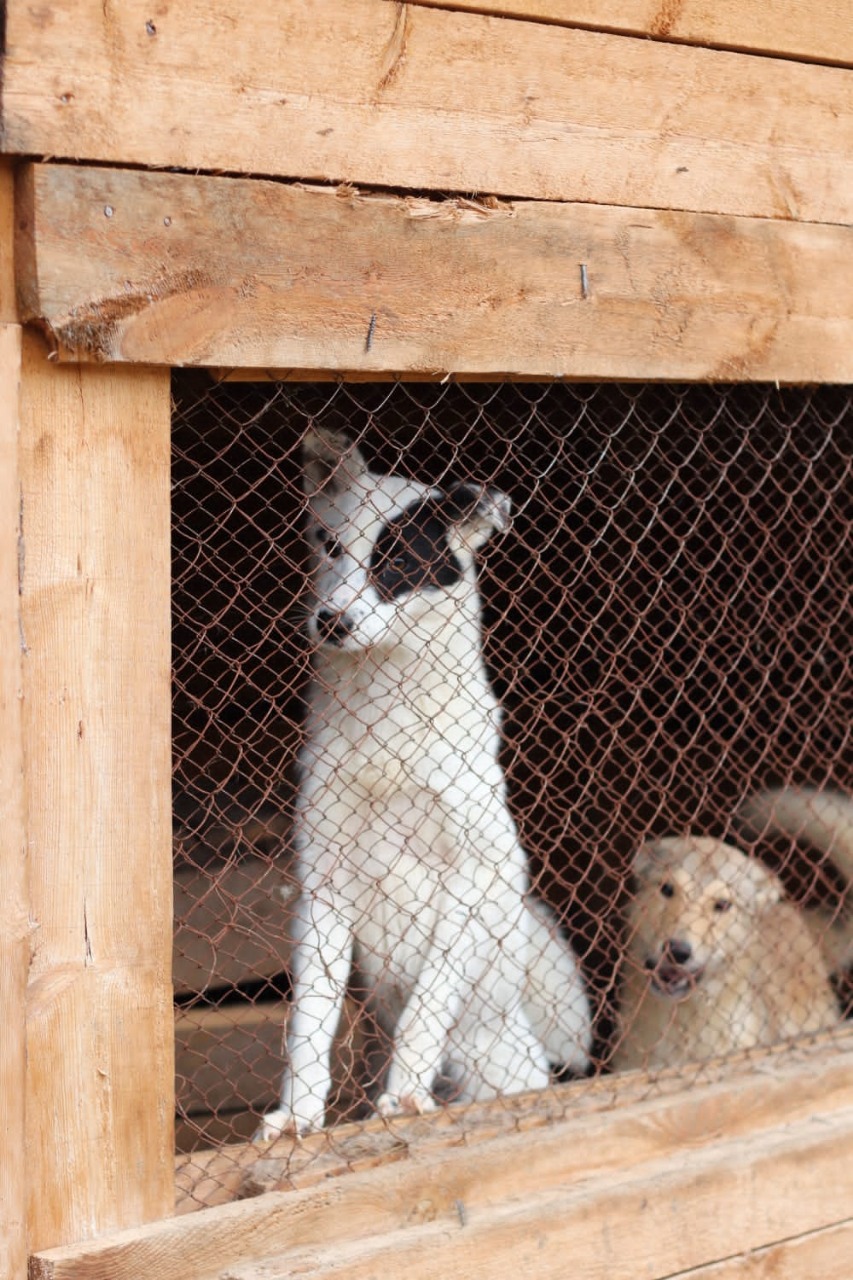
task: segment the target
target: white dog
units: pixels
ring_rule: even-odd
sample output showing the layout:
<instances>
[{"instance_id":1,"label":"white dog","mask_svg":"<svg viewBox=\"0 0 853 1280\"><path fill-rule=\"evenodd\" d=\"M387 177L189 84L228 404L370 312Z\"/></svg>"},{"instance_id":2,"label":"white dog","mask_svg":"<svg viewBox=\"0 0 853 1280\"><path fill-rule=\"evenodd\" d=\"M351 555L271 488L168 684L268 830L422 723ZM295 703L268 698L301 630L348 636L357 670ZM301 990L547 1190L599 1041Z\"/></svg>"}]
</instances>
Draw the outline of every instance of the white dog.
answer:
<instances>
[{"instance_id":1,"label":"white dog","mask_svg":"<svg viewBox=\"0 0 853 1280\"><path fill-rule=\"evenodd\" d=\"M373 1010L392 1036L394 1050L378 1111L431 1110L437 1081L450 1075L459 1097L468 1100L547 1085L549 1054L578 1071L586 1068L591 1036L588 1003L573 955L543 907L529 905L526 862L507 804L498 754L499 713L481 659L480 613L474 552L509 522L509 499L495 490L461 483L442 489L369 472L361 453L344 437L314 430L303 445L313 572L308 629L317 646L297 809L300 897L293 971L294 996L280 1109L266 1116L259 1137L322 1126L330 1078L330 1053L348 980L356 972Z\"/></svg>"}]
</instances>

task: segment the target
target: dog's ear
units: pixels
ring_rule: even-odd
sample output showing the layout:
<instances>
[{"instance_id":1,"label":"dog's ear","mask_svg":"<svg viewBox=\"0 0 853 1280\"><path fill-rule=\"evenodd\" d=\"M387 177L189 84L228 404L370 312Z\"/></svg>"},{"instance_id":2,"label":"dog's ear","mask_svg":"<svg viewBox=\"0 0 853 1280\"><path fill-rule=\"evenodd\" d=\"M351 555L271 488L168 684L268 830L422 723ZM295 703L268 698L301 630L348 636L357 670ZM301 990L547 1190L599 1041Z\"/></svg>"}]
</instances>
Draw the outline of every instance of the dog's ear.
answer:
<instances>
[{"instance_id":1,"label":"dog's ear","mask_svg":"<svg viewBox=\"0 0 853 1280\"><path fill-rule=\"evenodd\" d=\"M738 881L737 890L754 910L763 911L781 901L785 896L782 882L757 858L744 856L737 870Z\"/></svg>"},{"instance_id":2,"label":"dog's ear","mask_svg":"<svg viewBox=\"0 0 853 1280\"><path fill-rule=\"evenodd\" d=\"M323 491L331 496L349 488L367 469L365 460L356 444L346 434L312 427L302 441L303 469L303 490L309 498Z\"/></svg>"},{"instance_id":3,"label":"dog's ear","mask_svg":"<svg viewBox=\"0 0 853 1280\"><path fill-rule=\"evenodd\" d=\"M507 495L495 488L463 482L456 483L442 496L441 507L447 521L451 546L456 545L473 552L477 550L496 532L504 532L509 528L511 520L511 500Z\"/></svg>"},{"instance_id":4,"label":"dog's ear","mask_svg":"<svg viewBox=\"0 0 853 1280\"><path fill-rule=\"evenodd\" d=\"M662 865L665 851L658 841L650 840L640 845L633 857L630 868L631 875L641 881L646 878L656 869Z\"/></svg>"}]
</instances>

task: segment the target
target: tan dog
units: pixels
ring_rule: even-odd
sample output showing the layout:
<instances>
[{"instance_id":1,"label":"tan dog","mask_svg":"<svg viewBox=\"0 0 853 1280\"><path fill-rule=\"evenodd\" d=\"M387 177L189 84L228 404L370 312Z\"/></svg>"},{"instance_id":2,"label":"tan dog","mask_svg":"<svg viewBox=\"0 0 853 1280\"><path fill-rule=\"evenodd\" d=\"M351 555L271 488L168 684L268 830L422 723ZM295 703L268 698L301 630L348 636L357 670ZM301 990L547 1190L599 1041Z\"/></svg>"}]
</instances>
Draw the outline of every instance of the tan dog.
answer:
<instances>
[{"instance_id":1,"label":"tan dog","mask_svg":"<svg viewBox=\"0 0 853 1280\"><path fill-rule=\"evenodd\" d=\"M853 798L834 790L820 792L809 788L785 788L767 790L750 797L735 815L741 827L750 834L760 837L779 834L827 855L843 874L847 882L847 888L838 911L814 910L805 913L806 922L819 942L830 973L837 974L853 965L853 821Z\"/></svg>"},{"instance_id":2,"label":"tan dog","mask_svg":"<svg viewBox=\"0 0 853 1280\"><path fill-rule=\"evenodd\" d=\"M629 913L629 934L623 974L619 1038L612 1065L617 1069L679 1065L830 1028L840 1016L825 960L804 916L785 896L781 883L763 864L723 841L705 837L663 838L642 846L633 866L636 891Z\"/></svg>"}]
</instances>

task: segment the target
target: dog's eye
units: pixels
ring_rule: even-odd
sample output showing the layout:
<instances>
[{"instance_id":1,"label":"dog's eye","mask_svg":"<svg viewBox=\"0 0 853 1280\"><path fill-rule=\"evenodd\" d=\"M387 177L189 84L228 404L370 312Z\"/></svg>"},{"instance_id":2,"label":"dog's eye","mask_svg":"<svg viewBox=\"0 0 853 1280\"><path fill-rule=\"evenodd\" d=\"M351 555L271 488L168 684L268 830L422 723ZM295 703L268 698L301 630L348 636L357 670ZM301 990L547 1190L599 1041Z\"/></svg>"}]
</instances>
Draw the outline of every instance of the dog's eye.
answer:
<instances>
[{"instance_id":1,"label":"dog's eye","mask_svg":"<svg viewBox=\"0 0 853 1280\"><path fill-rule=\"evenodd\" d=\"M672 898L675 892L674 887L671 882L664 881L660 886L660 892L663 897L668 898Z\"/></svg>"},{"instance_id":2,"label":"dog's eye","mask_svg":"<svg viewBox=\"0 0 853 1280\"><path fill-rule=\"evenodd\" d=\"M730 900L720 898L714 901L713 907L714 911L719 914L723 914L727 912L731 909L732 904Z\"/></svg>"}]
</instances>

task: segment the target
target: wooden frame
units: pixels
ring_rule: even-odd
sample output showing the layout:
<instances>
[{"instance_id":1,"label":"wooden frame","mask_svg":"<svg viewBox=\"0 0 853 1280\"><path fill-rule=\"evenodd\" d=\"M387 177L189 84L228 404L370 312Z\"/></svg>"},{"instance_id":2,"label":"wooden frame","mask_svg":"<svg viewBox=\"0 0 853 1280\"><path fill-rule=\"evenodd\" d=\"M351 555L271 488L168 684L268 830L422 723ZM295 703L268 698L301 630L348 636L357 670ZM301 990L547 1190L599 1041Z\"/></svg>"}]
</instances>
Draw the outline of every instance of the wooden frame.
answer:
<instances>
[{"instance_id":1,"label":"wooden frame","mask_svg":"<svg viewBox=\"0 0 853 1280\"><path fill-rule=\"evenodd\" d=\"M0 681L3 900L0 909L0 993L6 1026L0 1077L0 1129L4 1138L0 1272L39 1277L197 1275L226 1267L246 1280L312 1268L317 1276L493 1274L496 1255L522 1275L564 1275L568 1250L595 1274L733 1277L748 1250L752 1275L845 1278L853 1229L842 1171L853 1153L848 1037L697 1073L689 1094L678 1081L606 1080L460 1117L471 1149L453 1147L455 1114L425 1127L336 1132L288 1153L290 1189L232 1206L215 1200L279 1185L283 1155L246 1147L173 1159L172 880L169 814L168 422L170 365L218 366L233 377L488 377L853 381L853 16L848 5L636 0L324 0L193 0L171 7L83 0L43 5L6 3L0 121ZM177 1171L179 1207L210 1206L170 1222ZM190 986L204 969L202 957L176 976Z\"/></svg>"},{"instance_id":2,"label":"wooden frame","mask_svg":"<svg viewBox=\"0 0 853 1280\"><path fill-rule=\"evenodd\" d=\"M171 874L169 720L169 379L167 370L54 368L41 341L15 323L3 323L0 340L3 370L2 457L4 529L2 545L4 784L2 978L5 1022L3 1063L4 1209L1 1254L4 1275L22 1276L27 1251L61 1239L74 1240L162 1215L171 1209L174 1179L172 1149L173 1048L169 952L171 945ZM4 315L14 315L8 271L11 266L11 174L3 169Z\"/></svg>"}]
</instances>

